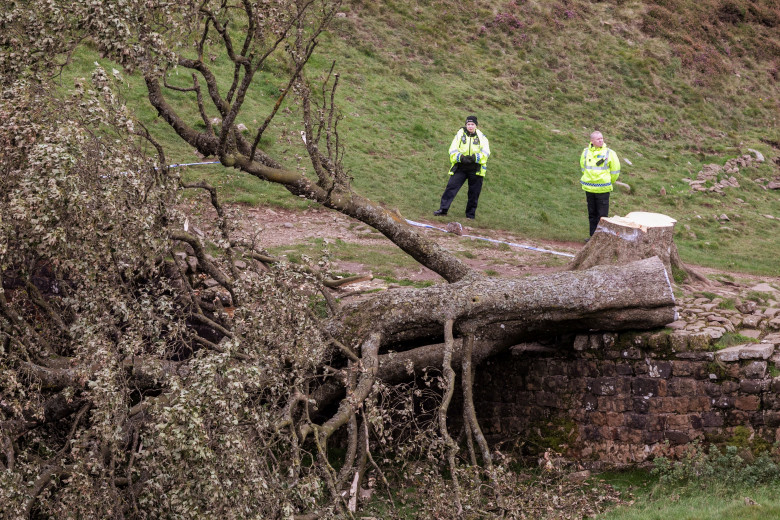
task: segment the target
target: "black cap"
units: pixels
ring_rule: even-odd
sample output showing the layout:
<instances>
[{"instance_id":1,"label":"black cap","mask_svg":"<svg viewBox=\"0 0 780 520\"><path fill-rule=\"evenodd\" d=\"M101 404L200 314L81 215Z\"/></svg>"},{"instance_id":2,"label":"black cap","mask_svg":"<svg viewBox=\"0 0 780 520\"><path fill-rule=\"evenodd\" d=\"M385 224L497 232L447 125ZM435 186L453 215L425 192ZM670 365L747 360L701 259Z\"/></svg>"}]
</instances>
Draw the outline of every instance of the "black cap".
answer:
<instances>
[{"instance_id":1,"label":"black cap","mask_svg":"<svg viewBox=\"0 0 780 520\"><path fill-rule=\"evenodd\" d=\"M466 123L471 122L469 121L474 122L475 125L478 125L478 121L476 116L472 115L468 115L466 119Z\"/></svg>"}]
</instances>

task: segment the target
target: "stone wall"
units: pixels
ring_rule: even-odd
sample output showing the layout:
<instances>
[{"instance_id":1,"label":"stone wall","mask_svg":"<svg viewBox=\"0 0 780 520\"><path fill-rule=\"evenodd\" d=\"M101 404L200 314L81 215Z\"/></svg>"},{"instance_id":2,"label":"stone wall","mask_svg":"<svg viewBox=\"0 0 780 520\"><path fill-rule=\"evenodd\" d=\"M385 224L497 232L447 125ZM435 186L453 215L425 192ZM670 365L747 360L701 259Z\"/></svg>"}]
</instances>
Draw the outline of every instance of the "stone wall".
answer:
<instances>
[{"instance_id":1,"label":"stone wall","mask_svg":"<svg viewBox=\"0 0 780 520\"><path fill-rule=\"evenodd\" d=\"M679 456L686 444L696 439L709 442L726 442L738 435L745 442L768 445L780 440L780 336L776 301L764 308L737 302L746 313L705 298L690 298L680 301L681 320L658 332L580 335L548 342L520 345L480 366L475 379L475 403L484 433L494 440L511 440L535 449L550 447L586 462L637 463L658 455ZM742 339L753 338L756 342L725 348L718 341L727 333L740 333Z\"/></svg>"}]
</instances>

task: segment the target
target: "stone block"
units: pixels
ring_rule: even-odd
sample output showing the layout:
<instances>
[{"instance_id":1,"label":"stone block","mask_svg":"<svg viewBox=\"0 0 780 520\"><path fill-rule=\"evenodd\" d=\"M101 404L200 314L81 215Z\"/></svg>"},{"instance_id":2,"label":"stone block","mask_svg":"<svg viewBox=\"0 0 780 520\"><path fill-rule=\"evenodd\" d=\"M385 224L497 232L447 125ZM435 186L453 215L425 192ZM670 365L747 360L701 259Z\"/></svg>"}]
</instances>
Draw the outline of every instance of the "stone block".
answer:
<instances>
[{"instance_id":1,"label":"stone block","mask_svg":"<svg viewBox=\"0 0 780 520\"><path fill-rule=\"evenodd\" d=\"M670 346L674 351L679 352L683 352L688 350L689 336L691 335L685 331L676 331L669 335L668 341Z\"/></svg>"},{"instance_id":2,"label":"stone block","mask_svg":"<svg viewBox=\"0 0 780 520\"><path fill-rule=\"evenodd\" d=\"M664 379L668 379L672 373L672 366L670 362L666 361L650 362L652 361L645 359L648 367L648 374L652 377L659 377Z\"/></svg>"},{"instance_id":3,"label":"stone block","mask_svg":"<svg viewBox=\"0 0 780 520\"><path fill-rule=\"evenodd\" d=\"M615 395L617 392L617 382L616 378L598 377L600 378L595 378L590 382L588 386L589 391L595 395Z\"/></svg>"},{"instance_id":4,"label":"stone block","mask_svg":"<svg viewBox=\"0 0 780 520\"><path fill-rule=\"evenodd\" d=\"M742 322L743 327L756 329L759 328L764 319L763 315L753 314L743 316L743 324Z\"/></svg>"},{"instance_id":5,"label":"stone block","mask_svg":"<svg viewBox=\"0 0 780 520\"><path fill-rule=\"evenodd\" d=\"M755 395L748 395L746 396L738 396L735 401L735 407L740 410L750 411L754 411L759 410L760 406L760 398Z\"/></svg>"},{"instance_id":6,"label":"stone block","mask_svg":"<svg viewBox=\"0 0 780 520\"><path fill-rule=\"evenodd\" d=\"M636 413L644 414L649 412L650 406L649 398L643 397L634 397L632 400L633 407L633 411Z\"/></svg>"},{"instance_id":7,"label":"stone block","mask_svg":"<svg viewBox=\"0 0 780 520\"><path fill-rule=\"evenodd\" d=\"M713 382L704 382L704 388L707 395L711 397L719 397L723 395L723 390L722 385Z\"/></svg>"},{"instance_id":8,"label":"stone block","mask_svg":"<svg viewBox=\"0 0 780 520\"><path fill-rule=\"evenodd\" d=\"M759 380L752 380L744 379L740 381L740 391L744 393L751 394L759 394L762 390L762 382Z\"/></svg>"},{"instance_id":9,"label":"stone block","mask_svg":"<svg viewBox=\"0 0 780 520\"><path fill-rule=\"evenodd\" d=\"M653 378L637 377L632 382L632 391L633 395L638 396L654 397L659 396L666 396L666 381Z\"/></svg>"},{"instance_id":10,"label":"stone block","mask_svg":"<svg viewBox=\"0 0 780 520\"><path fill-rule=\"evenodd\" d=\"M708 350L710 346L713 336L707 333L702 332L700 333L691 334L688 339L688 346L689 350L698 351Z\"/></svg>"},{"instance_id":11,"label":"stone block","mask_svg":"<svg viewBox=\"0 0 780 520\"><path fill-rule=\"evenodd\" d=\"M688 430L691 426L691 421L689 415L685 414L673 414L666 417L666 428L673 430Z\"/></svg>"},{"instance_id":12,"label":"stone block","mask_svg":"<svg viewBox=\"0 0 780 520\"><path fill-rule=\"evenodd\" d=\"M675 397L684 396L691 396L695 395L698 387L697 381L686 378L674 378L668 382L668 394Z\"/></svg>"},{"instance_id":13,"label":"stone block","mask_svg":"<svg viewBox=\"0 0 780 520\"><path fill-rule=\"evenodd\" d=\"M725 381L720 384L723 394L727 395L736 393L739 389L739 383L735 381Z\"/></svg>"},{"instance_id":14,"label":"stone block","mask_svg":"<svg viewBox=\"0 0 780 520\"><path fill-rule=\"evenodd\" d=\"M765 344L754 344L750 344L738 345L721 350L716 353L716 358L722 362L732 362L738 360L750 360L757 359L765 360L770 358L774 352L774 346Z\"/></svg>"},{"instance_id":15,"label":"stone block","mask_svg":"<svg viewBox=\"0 0 780 520\"><path fill-rule=\"evenodd\" d=\"M701 419L703 427L708 428L718 428L724 426L724 418L720 412L710 411L701 414Z\"/></svg>"},{"instance_id":16,"label":"stone block","mask_svg":"<svg viewBox=\"0 0 780 520\"><path fill-rule=\"evenodd\" d=\"M690 397L689 412L703 412L711 410L712 406L712 399L705 396Z\"/></svg>"},{"instance_id":17,"label":"stone block","mask_svg":"<svg viewBox=\"0 0 780 520\"><path fill-rule=\"evenodd\" d=\"M714 407L724 409L734 408L735 399L734 397L722 396L715 399L712 403Z\"/></svg>"},{"instance_id":18,"label":"stone block","mask_svg":"<svg viewBox=\"0 0 780 520\"><path fill-rule=\"evenodd\" d=\"M775 332L767 334L761 341L763 343L767 343L771 344L780 345L780 333L773 333Z\"/></svg>"},{"instance_id":19,"label":"stone block","mask_svg":"<svg viewBox=\"0 0 780 520\"><path fill-rule=\"evenodd\" d=\"M642 434L642 441L644 444L651 445L664 441L664 431L643 431Z\"/></svg>"},{"instance_id":20,"label":"stone block","mask_svg":"<svg viewBox=\"0 0 780 520\"><path fill-rule=\"evenodd\" d=\"M587 394L583 398L583 408L587 411L594 411L598 410L598 399L595 395Z\"/></svg>"},{"instance_id":21,"label":"stone block","mask_svg":"<svg viewBox=\"0 0 780 520\"><path fill-rule=\"evenodd\" d=\"M664 438L670 442L673 445L687 444L691 439L687 432L681 431L667 430L669 431L664 432Z\"/></svg>"},{"instance_id":22,"label":"stone block","mask_svg":"<svg viewBox=\"0 0 780 520\"><path fill-rule=\"evenodd\" d=\"M628 363L617 363L615 366L615 371L616 375L621 376L634 376L634 371L632 365Z\"/></svg>"},{"instance_id":23,"label":"stone block","mask_svg":"<svg viewBox=\"0 0 780 520\"><path fill-rule=\"evenodd\" d=\"M685 377L693 375L693 368L694 364L689 361L671 361L672 375L676 377Z\"/></svg>"},{"instance_id":24,"label":"stone block","mask_svg":"<svg viewBox=\"0 0 780 520\"><path fill-rule=\"evenodd\" d=\"M760 379L765 377L767 370L767 361L752 361L743 366L741 371L744 377L750 379Z\"/></svg>"}]
</instances>

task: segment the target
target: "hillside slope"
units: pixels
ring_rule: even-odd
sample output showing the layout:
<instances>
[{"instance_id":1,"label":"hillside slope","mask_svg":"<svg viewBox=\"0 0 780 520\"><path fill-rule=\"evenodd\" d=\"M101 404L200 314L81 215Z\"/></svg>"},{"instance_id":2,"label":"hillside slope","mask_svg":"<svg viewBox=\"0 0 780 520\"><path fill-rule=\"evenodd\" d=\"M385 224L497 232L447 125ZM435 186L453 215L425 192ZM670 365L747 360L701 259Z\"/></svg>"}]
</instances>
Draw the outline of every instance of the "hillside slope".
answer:
<instances>
[{"instance_id":1,"label":"hillside slope","mask_svg":"<svg viewBox=\"0 0 780 520\"><path fill-rule=\"evenodd\" d=\"M780 174L770 160L778 155L778 69L780 8L776 2L707 0L700 2L661 0L652 2L520 1L463 4L447 0L423 1L347 2L313 65L325 71L334 59L341 76L338 94L342 108L342 135L346 144L345 162L353 172L358 190L395 207L411 218L426 216L435 208L446 180L446 148L466 114L476 113L493 149L476 225L503 228L532 237L569 240L583 239L587 232L584 198L578 184L578 157L592 128L603 130L608 144L625 158L622 180L633 187L632 195L613 195L612 213L623 214L637 210L666 212L680 221L678 244L685 259L707 265L777 274L778 221L761 215L780 217L780 193L764 190L752 180ZM683 178L695 178L704 163L721 164L746 152L751 147L771 159L759 168L742 169L737 176L741 187L723 195L692 193ZM453 206L452 218L460 218L466 195L461 193ZM724 213L731 219L727 225L717 219Z\"/></svg>"}]
</instances>

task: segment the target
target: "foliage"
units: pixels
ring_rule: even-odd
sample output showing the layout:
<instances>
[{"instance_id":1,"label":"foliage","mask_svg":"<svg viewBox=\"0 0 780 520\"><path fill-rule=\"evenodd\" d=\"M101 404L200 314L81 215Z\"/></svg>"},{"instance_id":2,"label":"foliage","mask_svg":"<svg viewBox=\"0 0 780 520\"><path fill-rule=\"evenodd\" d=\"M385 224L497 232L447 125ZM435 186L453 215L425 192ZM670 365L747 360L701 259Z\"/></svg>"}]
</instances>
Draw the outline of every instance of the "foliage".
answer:
<instances>
[{"instance_id":1,"label":"foliage","mask_svg":"<svg viewBox=\"0 0 780 520\"><path fill-rule=\"evenodd\" d=\"M693 443L682 458L676 462L661 456L655 459L653 473L658 475L660 484L679 490L683 486L698 487L705 487L721 489L752 487L777 482L780 478L780 465L766 450L756 457L746 458L740 455L740 447L728 444L723 450L712 444L707 450L701 444Z\"/></svg>"}]
</instances>

